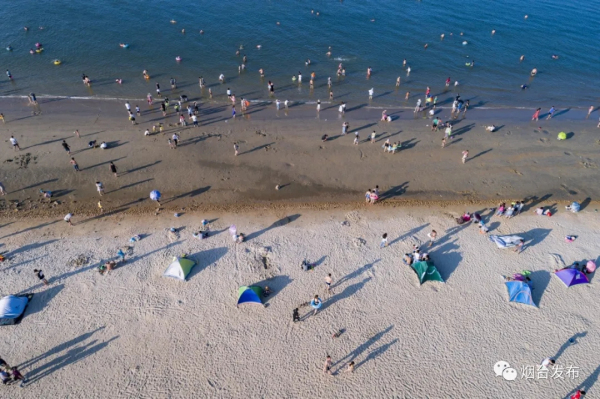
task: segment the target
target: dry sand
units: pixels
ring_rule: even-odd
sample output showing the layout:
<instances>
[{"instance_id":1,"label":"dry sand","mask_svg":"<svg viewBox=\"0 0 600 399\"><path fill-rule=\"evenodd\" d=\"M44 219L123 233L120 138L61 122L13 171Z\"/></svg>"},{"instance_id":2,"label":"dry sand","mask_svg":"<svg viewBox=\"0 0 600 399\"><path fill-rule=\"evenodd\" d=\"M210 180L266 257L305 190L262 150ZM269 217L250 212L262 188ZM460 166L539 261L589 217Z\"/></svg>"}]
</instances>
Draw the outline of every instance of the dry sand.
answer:
<instances>
[{"instance_id":1,"label":"dry sand","mask_svg":"<svg viewBox=\"0 0 600 399\"><path fill-rule=\"evenodd\" d=\"M13 220L1 223L1 239L9 260L1 265L0 293L36 293L21 325L0 328L0 355L10 363L20 365L31 381L25 388L2 386L3 397L20 398L48 397L97 398L260 398L428 398L561 398L582 385L595 397L600 369L598 293L594 276L591 284L567 288L550 273L559 265L559 255L566 263L598 258L599 217L592 203L577 215L561 211L549 219L528 213L509 220L492 217L489 224L494 234L523 233L528 243L521 255L498 249L473 226L457 226L452 218L465 208L366 208L349 211L267 211L241 214L187 213L178 219L166 213L156 217L136 217L117 214L84 222L86 217L76 215L74 228L54 219ZM423 243L429 230L436 229L440 236L430 253L447 283L428 283L420 287L415 274L399 260L416 243ZM509 302L501 275L531 269L534 286L533 297L539 309ZM536 365L547 356L556 356L558 365L578 367L578 378L521 379L521 366ZM274 288L265 308L255 305L235 307L238 286L256 283ZM133 246L133 258L105 277L96 272L97 264L113 256L135 234L147 235ZM173 256L189 253L198 263L185 283L161 276ZM292 309L310 300L315 293L325 299L322 312L293 324ZM493 365L503 359L517 369L520 377L512 383L494 375ZM211 219L215 235L201 242L191 236L202 218ZM247 242L234 245L227 230L232 223L249 236ZM31 270L41 267L50 279L50 287L39 285ZM333 376L324 375L322 369L327 353L334 359ZM325 292L324 277L332 272L335 292L330 296ZM302 272L300 264L303 259L319 263L313 272ZM389 233L391 246L380 250L379 241L382 232ZM179 239L169 240L167 227L183 228ZM358 365L354 374L341 373L352 360ZM563 241L568 233L579 237L573 244ZM337 329L345 329L340 338L331 338ZM310 310L302 306L300 313L303 318Z\"/></svg>"}]
</instances>

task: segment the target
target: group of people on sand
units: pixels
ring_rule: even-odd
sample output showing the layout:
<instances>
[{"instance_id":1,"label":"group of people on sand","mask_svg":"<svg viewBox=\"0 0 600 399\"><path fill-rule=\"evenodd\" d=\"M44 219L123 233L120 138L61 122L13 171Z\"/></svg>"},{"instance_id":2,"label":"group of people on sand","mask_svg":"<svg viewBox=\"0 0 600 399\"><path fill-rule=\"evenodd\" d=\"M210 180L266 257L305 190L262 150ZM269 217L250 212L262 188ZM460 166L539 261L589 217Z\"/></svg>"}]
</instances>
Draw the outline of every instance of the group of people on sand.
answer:
<instances>
[{"instance_id":1,"label":"group of people on sand","mask_svg":"<svg viewBox=\"0 0 600 399\"><path fill-rule=\"evenodd\" d=\"M369 189L365 194L365 199L367 204L372 204L376 203L379 199L379 187L378 185L373 189Z\"/></svg>"},{"instance_id":2,"label":"group of people on sand","mask_svg":"<svg viewBox=\"0 0 600 399\"><path fill-rule=\"evenodd\" d=\"M502 202L498 207L496 212L496 216L502 216L510 219L515 216L520 214L524 206L524 201L517 201L513 202L507 207L505 202Z\"/></svg>"},{"instance_id":3,"label":"group of people on sand","mask_svg":"<svg viewBox=\"0 0 600 399\"><path fill-rule=\"evenodd\" d=\"M0 358L0 377L4 385L15 383L20 380L20 386L23 387L25 382L26 382L25 378L18 369L18 367L14 366L11 367L4 359Z\"/></svg>"},{"instance_id":4,"label":"group of people on sand","mask_svg":"<svg viewBox=\"0 0 600 399\"><path fill-rule=\"evenodd\" d=\"M421 252L421 250L419 246L415 245L413 245L413 249L412 253L406 253L403 257L403 263L409 266L416 262L423 261L430 261L431 259L428 253L424 252Z\"/></svg>"}]
</instances>

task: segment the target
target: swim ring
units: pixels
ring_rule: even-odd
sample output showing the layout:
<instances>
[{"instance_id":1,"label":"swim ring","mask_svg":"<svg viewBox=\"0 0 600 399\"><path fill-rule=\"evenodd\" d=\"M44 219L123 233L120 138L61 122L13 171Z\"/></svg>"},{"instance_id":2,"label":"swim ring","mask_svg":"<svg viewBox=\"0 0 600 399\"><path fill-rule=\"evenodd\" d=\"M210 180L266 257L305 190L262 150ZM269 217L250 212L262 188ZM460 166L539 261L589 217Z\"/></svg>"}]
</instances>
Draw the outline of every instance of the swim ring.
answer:
<instances>
[{"instance_id":1,"label":"swim ring","mask_svg":"<svg viewBox=\"0 0 600 399\"><path fill-rule=\"evenodd\" d=\"M462 43L463 45L467 45L469 43L467 41L463 41Z\"/></svg>"},{"instance_id":2,"label":"swim ring","mask_svg":"<svg viewBox=\"0 0 600 399\"><path fill-rule=\"evenodd\" d=\"M124 43L120 43L120 47L123 48L128 48L129 46L129 44Z\"/></svg>"},{"instance_id":3,"label":"swim ring","mask_svg":"<svg viewBox=\"0 0 600 399\"><path fill-rule=\"evenodd\" d=\"M41 53L44 49L43 48L39 48L34 51L37 53Z\"/></svg>"},{"instance_id":4,"label":"swim ring","mask_svg":"<svg viewBox=\"0 0 600 399\"><path fill-rule=\"evenodd\" d=\"M61 63L61 61L57 59L56 58L53 62L54 65L60 65Z\"/></svg>"},{"instance_id":5,"label":"swim ring","mask_svg":"<svg viewBox=\"0 0 600 399\"><path fill-rule=\"evenodd\" d=\"M10 45L6 47L7 52L8 51L12 51L13 50L12 45L11 47Z\"/></svg>"},{"instance_id":6,"label":"swim ring","mask_svg":"<svg viewBox=\"0 0 600 399\"><path fill-rule=\"evenodd\" d=\"M322 301L319 301L318 303L313 299L312 301L311 299L310 306L314 309L320 309L322 306Z\"/></svg>"}]
</instances>

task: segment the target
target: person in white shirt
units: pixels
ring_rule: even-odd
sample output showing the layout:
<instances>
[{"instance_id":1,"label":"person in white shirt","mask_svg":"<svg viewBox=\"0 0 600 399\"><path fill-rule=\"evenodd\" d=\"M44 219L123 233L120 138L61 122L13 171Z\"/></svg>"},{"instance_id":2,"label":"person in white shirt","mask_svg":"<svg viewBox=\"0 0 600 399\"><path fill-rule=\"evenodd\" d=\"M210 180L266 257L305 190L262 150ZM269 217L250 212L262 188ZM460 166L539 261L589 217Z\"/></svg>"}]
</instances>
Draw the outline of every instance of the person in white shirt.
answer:
<instances>
[{"instance_id":1,"label":"person in white shirt","mask_svg":"<svg viewBox=\"0 0 600 399\"><path fill-rule=\"evenodd\" d=\"M68 223L71 226L73 226L71 220L71 219L73 216L73 214L72 213L68 213L64 218L64 221Z\"/></svg>"},{"instance_id":2,"label":"person in white shirt","mask_svg":"<svg viewBox=\"0 0 600 399\"><path fill-rule=\"evenodd\" d=\"M547 370L549 366L551 366L555 365L555 360L551 358L546 358L542 361L541 365L542 369Z\"/></svg>"},{"instance_id":3,"label":"person in white shirt","mask_svg":"<svg viewBox=\"0 0 600 399\"><path fill-rule=\"evenodd\" d=\"M104 192L104 187L102 183L98 181L96 183L96 187L98 192L100 196L103 196Z\"/></svg>"},{"instance_id":4,"label":"person in white shirt","mask_svg":"<svg viewBox=\"0 0 600 399\"><path fill-rule=\"evenodd\" d=\"M19 145L17 141L14 137L15 136L11 136L10 139L11 145L12 143L13 148L15 151L20 150L20 149Z\"/></svg>"},{"instance_id":5,"label":"person in white shirt","mask_svg":"<svg viewBox=\"0 0 600 399\"><path fill-rule=\"evenodd\" d=\"M374 88L370 88L372 89L369 89L368 93L369 95L369 99L372 100L374 93Z\"/></svg>"},{"instance_id":6,"label":"person in white shirt","mask_svg":"<svg viewBox=\"0 0 600 399\"><path fill-rule=\"evenodd\" d=\"M125 106L127 110L127 111L131 111L131 106L129 102L127 101L126 100Z\"/></svg>"}]
</instances>

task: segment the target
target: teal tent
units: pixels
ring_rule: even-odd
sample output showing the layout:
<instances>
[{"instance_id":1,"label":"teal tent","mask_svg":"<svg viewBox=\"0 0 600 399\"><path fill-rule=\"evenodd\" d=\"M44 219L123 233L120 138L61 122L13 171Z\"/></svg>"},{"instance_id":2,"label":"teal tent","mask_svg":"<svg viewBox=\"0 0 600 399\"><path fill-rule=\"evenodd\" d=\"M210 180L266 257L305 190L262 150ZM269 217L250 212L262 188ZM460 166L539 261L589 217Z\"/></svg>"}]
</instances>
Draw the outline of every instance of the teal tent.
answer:
<instances>
[{"instance_id":1,"label":"teal tent","mask_svg":"<svg viewBox=\"0 0 600 399\"><path fill-rule=\"evenodd\" d=\"M439 272L432 262L428 261L422 261L418 262L414 262L411 266L416 273L419 279L420 285L427 281L433 281L444 282L444 281Z\"/></svg>"},{"instance_id":2,"label":"teal tent","mask_svg":"<svg viewBox=\"0 0 600 399\"><path fill-rule=\"evenodd\" d=\"M191 259L185 257L174 258L173 262L168 267L163 274L165 276L175 278L180 280L185 281L187 277L196 263Z\"/></svg>"},{"instance_id":3,"label":"teal tent","mask_svg":"<svg viewBox=\"0 0 600 399\"><path fill-rule=\"evenodd\" d=\"M247 303L253 303L257 304L262 305L262 301L261 298L263 294L263 288L256 286L241 286L238 291L238 301L236 306L240 304Z\"/></svg>"}]
</instances>

